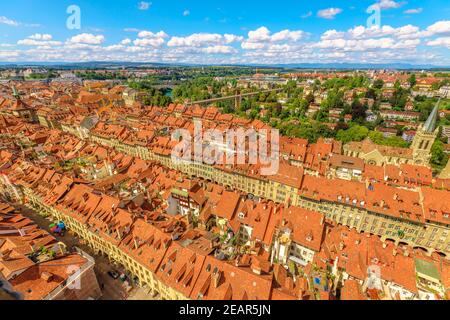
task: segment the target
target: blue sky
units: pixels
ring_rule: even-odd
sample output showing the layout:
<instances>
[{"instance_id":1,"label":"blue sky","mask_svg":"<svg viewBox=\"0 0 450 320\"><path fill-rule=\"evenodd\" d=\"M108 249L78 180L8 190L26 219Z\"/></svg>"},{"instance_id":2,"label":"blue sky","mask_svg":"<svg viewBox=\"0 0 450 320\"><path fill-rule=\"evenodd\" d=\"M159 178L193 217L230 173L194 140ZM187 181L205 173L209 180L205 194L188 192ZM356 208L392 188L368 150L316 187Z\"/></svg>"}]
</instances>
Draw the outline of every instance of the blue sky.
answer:
<instances>
[{"instance_id":1,"label":"blue sky","mask_svg":"<svg viewBox=\"0 0 450 320\"><path fill-rule=\"evenodd\" d=\"M391 62L430 63L450 66L450 4L448 0L280 0L275 1L235 0L220 1L216 0L151 0L145 1L123 0L16 0L0 2L0 61L63 61L118 60L165 62L224 63L374 62ZM65 12L70 5L78 5L81 13L81 29L68 29L66 23L70 15ZM380 25L368 24L368 17L380 10ZM376 9L370 13L366 12L369 7Z\"/></svg>"}]
</instances>

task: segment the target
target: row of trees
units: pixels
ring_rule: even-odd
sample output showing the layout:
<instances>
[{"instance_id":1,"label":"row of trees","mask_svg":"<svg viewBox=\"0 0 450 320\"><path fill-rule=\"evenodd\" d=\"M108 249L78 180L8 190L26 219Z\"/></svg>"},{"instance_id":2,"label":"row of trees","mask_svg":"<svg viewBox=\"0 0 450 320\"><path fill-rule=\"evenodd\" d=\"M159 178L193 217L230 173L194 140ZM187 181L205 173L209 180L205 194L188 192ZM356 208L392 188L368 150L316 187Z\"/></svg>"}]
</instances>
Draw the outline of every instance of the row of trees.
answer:
<instances>
[{"instance_id":1,"label":"row of trees","mask_svg":"<svg viewBox=\"0 0 450 320\"><path fill-rule=\"evenodd\" d=\"M86 71L84 72L75 72L76 76L85 80L100 80L98 81L107 80L127 80L126 76L117 72L103 72L101 73L93 71Z\"/></svg>"},{"instance_id":2,"label":"row of trees","mask_svg":"<svg viewBox=\"0 0 450 320\"><path fill-rule=\"evenodd\" d=\"M336 139L344 143L348 143L354 141L361 141L369 137L375 144L390 146L395 147L407 147L410 145L400 137L396 136L386 137L380 132L369 130L366 126L354 125L347 130L340 130L337 132Z\"/></svg>"},{"instance_id":3,"label":"row of trees","mask_svg":"<svg viewBox=\"0 0 450 320\"><path fill-rule=\"evenodd\" d=\"M226 81L217 81L210 77L198 77L194 79L183 83L174 88L173 93L173 98L176 100L184 100L188 99L192 101L208 99L218 96L221 92L222 88L226 86Z\"/></svg>"},{"instance_id":4,"label":"row of trees","mask_svg":"<svg viewBox=\"0 0 450 320\"><path fill-rule=\"evenodd\" d=\"M146 105L155 106L160 106L165 107L172 103L172 99L168 94L168 89L159 89L155 88L152 82L142 81L134 82L136 81L130 81L128 84L130 88L140 91L146 92L143 103Z\"/></svg>"},{"instance_id":5,"label":"row of trees","mask_svg":"<svg viewBox=\"0 0 450 320\"><path fill-rule=\"evenodd\" d=\"M449 160L449 156L445 153L444 148L444 143L440 140L436 140L432 147L431 152L431 158L430 162L433 168L439 171L443 169L446 165Z\"/></svg>"}]
</instances>

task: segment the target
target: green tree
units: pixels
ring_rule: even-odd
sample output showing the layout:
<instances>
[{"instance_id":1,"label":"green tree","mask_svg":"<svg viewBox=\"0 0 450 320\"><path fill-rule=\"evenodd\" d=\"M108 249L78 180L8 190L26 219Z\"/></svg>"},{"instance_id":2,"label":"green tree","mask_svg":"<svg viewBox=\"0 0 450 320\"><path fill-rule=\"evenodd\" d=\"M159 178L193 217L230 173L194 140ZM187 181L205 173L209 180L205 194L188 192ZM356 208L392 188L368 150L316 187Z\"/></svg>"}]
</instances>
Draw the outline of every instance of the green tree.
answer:
<instances>
[{"instance_id":1,"label":"green tree","mask_svg":"<svg viewBox=\"0 0 450 320\"><path fill-rule=\"evenodd\" d=\"M363 126L356 125L347 130L339 130L336 137L338 140L344 142L342 143L347 143L353 141L361 141L365 139L368 135L369 133L369 129Z\"/></svg>"},{"instance_id":2,"label":"green tree","mask_svg":"<svg viewBox=\"0 0 450 320\"><path fill-rule=\"evenodd\" d=\"M394 108L395 109L400 110L404 110L406 104L408 100L408 94L407 90L403 89L400 85L399 81L397 81L395 86L395 90L393 96L390 100L390 102Z\"/></svg>"},{"instance_id":3,"label":"green tree","mask_svg":"<svg viewBox=\"0 0 450 320\"><path fill-rule=\"evenodd\" d=\"M360 100L356 98L352 103L351 106L352 119L356 122L361 124L364 123L364 122L366 118L367 105L363 105L360 101Z\"/></svg>"},{"instance_id":4,"label":"green tree","mask_svg":"<svg viewBox=\"0 0 450 320\"><path fill-rule=\"evenodd\" d=\"M408 81L411 89L412 88L417 84L417 82L416 75L413 73L412 73L409 78Z\"/></svg>"},{"instance_id":5,"label":"green tree","mask_svg":"<svg viewBox=\"0 0 450 320\"><path fill-rule=\"evenodd\" d=\"M380 79L376 79L378 80L375 80L373 84L373 88L378 89L382 89L384 85L384 81Z\"/></svg>"},{"instance_id":6,"label":"green tree","mask_svg":"<svg viewBox=\"0 0 450 320\"><path fill-rule=\"evenodd\" d=\"M396 136L385 138L381 132L373 131L372 130L369 134L369 138L375 143L380 145L384 145L394 147L399 147L404 148L408 147L408 143L405 141L400 137Z\"/></svg>"},{"instance_id":7,"label":"green tree","mask_svg":"<svg viewBox=\"0 0 450 320\"><path fill-rule=\"evenodd\" d=\"M431 152L431 159L430 161L433 168L440 170L444 168L446 165L448 161L448 156L444 151L444 145L441 140L436 140L432 147Z\"/></svg>"}]
</instances>

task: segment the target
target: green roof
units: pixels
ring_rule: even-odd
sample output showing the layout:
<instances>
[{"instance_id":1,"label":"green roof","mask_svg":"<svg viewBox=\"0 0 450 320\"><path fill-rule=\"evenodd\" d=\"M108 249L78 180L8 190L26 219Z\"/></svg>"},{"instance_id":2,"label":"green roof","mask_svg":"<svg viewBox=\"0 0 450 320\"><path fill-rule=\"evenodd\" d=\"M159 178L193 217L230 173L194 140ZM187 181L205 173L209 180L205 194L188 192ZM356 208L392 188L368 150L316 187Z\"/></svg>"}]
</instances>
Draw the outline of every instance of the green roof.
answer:
<instances>
[{"instance_id":1,"label":"green roof","mask_svg":"<svg viewBox=\"0 0 450 320\"><path fill-rule=\"evenodd\" d=\"M416 258L415 261L416 271L429 277L438 280L440 280L440 275L434 263L430 262L420 259Z\"/></svg>"},{"instance_id":2,"label":"green roof","mask_svg":"<svg viewBox=\"0 0 450 320\"><path fill-rule=\"evenodd\" d=\"M21 98L20 97L20 96L15 86L14 85L12 89L13 91L13 96L17 99Z\"/></svg>"},{"instance_id":3,"label":"green roof","mask_svg":"<svg viewBox=\"0 0 450 320\"><path fill-rule=\"evenodd\" d=\"M425 123L423 127L423 131L430 133L432 133L435 131L438 119L438 118L440 99L439 100L436 104L429 117Z\"/></svg>"},{"instance_id":4,"label":"green roof","mask_svg":"<svg viewBox=\"0 0 450 320\"><path fill-rule=\"evenodd\" d=\"M177 196L188 197L189 195L189 193L185 191L175 188L173 188L171 192L174 194L179 195Z\"/></svg>"}]
</instances>

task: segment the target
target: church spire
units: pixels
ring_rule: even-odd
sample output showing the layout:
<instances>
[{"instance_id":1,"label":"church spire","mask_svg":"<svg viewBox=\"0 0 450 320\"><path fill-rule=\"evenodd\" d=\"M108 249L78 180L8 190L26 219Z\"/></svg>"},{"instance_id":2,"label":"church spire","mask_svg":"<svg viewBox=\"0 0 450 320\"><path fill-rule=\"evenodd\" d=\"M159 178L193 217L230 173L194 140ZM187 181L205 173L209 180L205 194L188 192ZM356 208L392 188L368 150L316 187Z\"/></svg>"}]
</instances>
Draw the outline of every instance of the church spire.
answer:
<instances>
[{"instance_id":1,"label":"church spire","mask_svg":"<svg viewBox=\"0 0 450 320\"><path fill-rule=\"evenodd\" d=\"M437 123L438 118L439 106L441 99L439 99L439 100L432 111L429 117L425 123L422 130L425 132L432 133L435 131Z\"/></svg>"},{"instance_id":2,"label":"church spire","mask_svg":"<svg viewBox=\"0 0 450 320\"><path fill-rule=\"evenodd\" d=\"M18 100L20 99L20 95L17 90L15 86L14 85L12 89L13 91L13 96Z\"/></svg>"}]
</instances>

